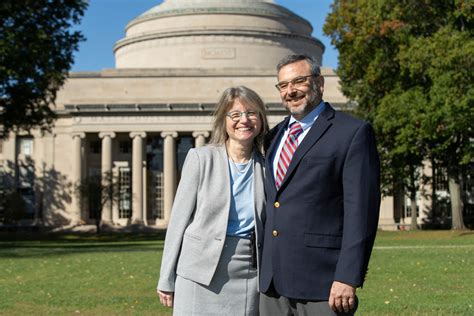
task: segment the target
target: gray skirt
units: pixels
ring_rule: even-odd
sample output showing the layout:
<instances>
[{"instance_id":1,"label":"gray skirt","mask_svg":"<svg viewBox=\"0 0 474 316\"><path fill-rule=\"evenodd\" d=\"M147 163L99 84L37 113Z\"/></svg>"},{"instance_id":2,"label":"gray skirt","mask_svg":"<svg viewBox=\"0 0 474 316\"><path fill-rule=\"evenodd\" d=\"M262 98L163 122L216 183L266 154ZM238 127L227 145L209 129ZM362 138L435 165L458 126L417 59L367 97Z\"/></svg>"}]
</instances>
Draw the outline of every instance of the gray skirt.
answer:
<instances>
[{"instance_id":1,"label":"gray skirt","mask_svg":"<svg viewBox=\"0 0 474 316\"><path fill-rule=\"evenodd\" d=\"M225 242L224 248L215 273L208 287L190 280L183 278L178 275L175 284L175 291L173 315L183 316L200 315L226 315L237 316L258 315L259 297L257 287L257 270L252 266L251 243L249 239L227 236Z\"/></svg>"}]
</instances>

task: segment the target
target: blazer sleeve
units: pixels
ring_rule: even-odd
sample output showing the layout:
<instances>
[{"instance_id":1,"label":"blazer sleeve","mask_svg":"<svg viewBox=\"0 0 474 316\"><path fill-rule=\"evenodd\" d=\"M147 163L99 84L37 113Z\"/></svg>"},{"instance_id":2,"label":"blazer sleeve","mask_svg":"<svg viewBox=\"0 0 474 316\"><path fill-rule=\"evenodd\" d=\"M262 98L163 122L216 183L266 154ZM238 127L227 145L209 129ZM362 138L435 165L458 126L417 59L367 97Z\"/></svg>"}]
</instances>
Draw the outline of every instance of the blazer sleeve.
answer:
<instances>
[{"instance_id":1,"label":"blazer sleeve","mask_svg":"<svg viewBox=\"0 0 474 316\"><path fill-rule=\"evenodd\" d=\"M344 215L343 232L341 249L335 273L335 280L358 287L363 285L377 229L380 203L380 165L373 128L366 123L358 128L350 144L344 164L343 171Z\"/></svg>"},{"instance_id":2,"label":"blazer sleeve","mask_svg":"<svg viewBox=\"0 0 474 316\"><path fill-rule=\"evenodd\" d=\"M184 232L187 227L196 207L197 195L200 176L199 159L198 155L194 149L190 149L187 155L183 166L182 175L176 194L172 209L170 221L167 230L161 265L159 281L157 288L162 291L174 292L176 275L176 268L180 253Z\"/></svg>"}]
</instances>

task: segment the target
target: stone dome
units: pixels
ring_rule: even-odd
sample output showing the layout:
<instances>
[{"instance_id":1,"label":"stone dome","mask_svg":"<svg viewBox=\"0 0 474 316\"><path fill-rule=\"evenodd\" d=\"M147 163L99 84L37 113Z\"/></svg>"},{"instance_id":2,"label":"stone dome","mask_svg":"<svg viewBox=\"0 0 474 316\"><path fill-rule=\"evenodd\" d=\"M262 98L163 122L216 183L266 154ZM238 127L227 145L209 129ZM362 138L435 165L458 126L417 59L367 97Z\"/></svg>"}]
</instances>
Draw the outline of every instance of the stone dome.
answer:
<instances>
[{"instance_id":1,"label":"stone dome","mask_svg":"<svg viewBox=\"0 0 474 316\"><path fill-rule=\"evenodd\" d=\"M114 48L117 68L162 68L181 69L185 68L214 69L274 69L277 62L284 56L291 53L304 53L312 55L321 63L325 45L311 35L313 29L308 21L270 0L166 0L161 4L156 6L131 21L126 27L126 37L117 42Z\"/></svg>"}]
</instances>

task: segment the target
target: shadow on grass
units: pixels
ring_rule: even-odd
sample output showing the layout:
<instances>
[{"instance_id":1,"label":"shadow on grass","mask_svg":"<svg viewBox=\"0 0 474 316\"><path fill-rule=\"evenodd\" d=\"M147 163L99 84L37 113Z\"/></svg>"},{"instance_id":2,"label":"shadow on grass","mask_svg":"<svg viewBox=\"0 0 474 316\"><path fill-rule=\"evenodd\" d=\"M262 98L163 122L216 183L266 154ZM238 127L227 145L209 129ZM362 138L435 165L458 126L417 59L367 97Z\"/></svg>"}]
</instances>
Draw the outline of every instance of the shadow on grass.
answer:
<instances>
[{"instance_id":1,"label":"shadow on grass","mask_svg":"<svg viewBox=\"0 0 474 316\"><path fill-rule=\"evenodd\" d=\"M162 252L165 234L166 233L160 232L151 234L123 233L86 234L10 234L6 235L0 234L0 258L14 258L43 257L53 255L63 255L83 253L93 253L102 252L106 253L115 252Z\"/></svg>"},{"instance_id":2,"label":"shadow on grass","mask_svg":"<svg viewBox=\"0 0 474 316\"><path fill-rule=\"evenodd\" d=\"M164 240L166 232L164 230L160 232L152 233L103 233L99 234L93 233L3 233L5 232L0 233L0 243L6 241L52 241L57 242L72 243L76 242L79 243L95 241L100 242L119 242L142 241L151 241Z\"/></svg>"},{"instance_id":3,"label":"shadow on grass","mask_svg":"<svg viewBox=\"0 0 474 316\"><path fill-rule=\"evenodd\" d=\"M460 233L459 236L467 236L474 235L474 231L464 231Z\"/></svg>"}]
</instances>

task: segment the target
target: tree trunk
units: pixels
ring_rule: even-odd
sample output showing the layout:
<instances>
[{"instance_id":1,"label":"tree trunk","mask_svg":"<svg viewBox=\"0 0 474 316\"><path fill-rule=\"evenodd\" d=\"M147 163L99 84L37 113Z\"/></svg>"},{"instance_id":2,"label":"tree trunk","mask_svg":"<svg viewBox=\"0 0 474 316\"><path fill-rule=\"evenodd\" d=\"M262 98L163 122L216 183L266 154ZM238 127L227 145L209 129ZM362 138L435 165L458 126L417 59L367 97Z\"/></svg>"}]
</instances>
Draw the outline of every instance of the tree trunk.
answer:
<instances>
[{"instance_id":1,"label":"tree trunk","mask_svg":"<svg viewBox=\"0 0 474 316\"><path fill-rule=\"evenodd\" d=\"M452 217L452 230L461 230L466 229L463 220L463 205L461 197L461 188L458 176L448 175L449 183L449 189L451 205Z\"/></svg>"},{"instance_id":2,"label":"tree trunk","mask_svg":"<svg viewBox=\"0 0 474 316\"><path fill-rule=\"evenodd\" d=\"M96 224L96 233L99 234L100 234L101 230L101 220L99 219L97 219L95 220Z\"/></svg>"},{"instance_id":3,"label":"tree trunk","mask_svg":"<svg viewBox=\"0 0 474 316\"><path fill-rule=\"evenodd\" d=\"M410 230L416 230L418 229L417 222L417 207L416 198L417 188L415 178L415 168L412 166L410 166L410 187L409 185L410 196L411 204L410 202L411 214L411 221Z\"/></svg>"},{"instance_id":4,"label":"tree trunk","mask_svg":"<svg viewBox=\"0 0 474 316\"><path fill-rule=\"evenodd\" d=\"M393 202L394 214L394 222L400 224L402 216L403 218L404 216L405 202L405 194L403 188L403 183L395 183L394 186ZM405 227L400 226L399 229L404 229Z\"/></svg>"}]
</instances>

